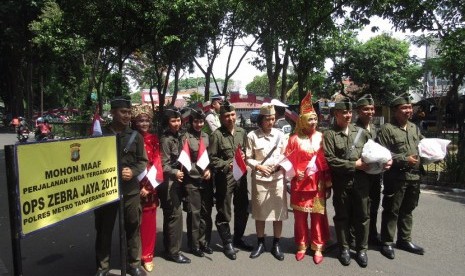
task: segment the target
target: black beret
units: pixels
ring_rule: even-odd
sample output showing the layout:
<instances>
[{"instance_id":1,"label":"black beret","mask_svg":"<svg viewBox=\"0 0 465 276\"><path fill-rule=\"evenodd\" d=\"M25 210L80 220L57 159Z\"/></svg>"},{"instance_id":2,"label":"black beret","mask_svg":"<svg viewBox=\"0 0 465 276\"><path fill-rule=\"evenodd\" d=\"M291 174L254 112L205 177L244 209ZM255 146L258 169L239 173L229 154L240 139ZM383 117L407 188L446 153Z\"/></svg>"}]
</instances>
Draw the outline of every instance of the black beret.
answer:
<instances>
[{"instance_id":1,"label":"black beret","mask_svg":"<svg viewBox=\"0 0 465 276\"><path fill-rule=\"evenodd\" d=\"M409 94L408 93L404 93L404 94L398 96L391 101L390 107L394 107L398 105L407 104L411 104L411 98Z\"/></svg>"},{"instance_id":2,"label":"black beret","mask_svg":"<svg viewBox=\"0 0 465 276\"><path fill-rule=\"evenodd\" d=\"M196 119L203 120L205 119L205 115L203 111L201 109L197 108L194 108L190 110L190 116L193 120Z\"/></svg>"},{"instance_id":3,"label":"black beret","mask_svg":"<svg viewBox=\"0 0 465 276\"><path fill-rule=\"evenodd\" d=\"M374 105L374 101L371 94L366 94L357 100L356 106L359 107L369 105Z\"/></svg>"},{"instance_id":4,"label":"black beret","mask_svg":"<svg viewBox=\"0 0 465 276\"><path fill-rule=\"evenodd\" d=\"M181 117L181 113L179 109L175 107L171 107L169 108L165 108L164 113L164 117L167 118L177 118Z\"/></svg>"},{"instance_id":5,"label":"black beret","mask_svg":"<svg viewBox=\"0 0 465 276\"><path fill-rule=\"evenodd\" d=\"M235 110L235 108L230 102L226 101L224 101L221 106L220 109L220 113L219 111L220 115L221 115L225 113L231 112Z\"/></svg>"},{"instance_id":6,"label":"black beret","mask_svg":"<svg viewBox=\"0 0 465 276\"><path fill-rule=\"evenodd\" d=\"M333 109L338 110L352 110L352 104L349 98L346 97L335 103L335 105Z\"/></svg>"},{"instance_id":7,"label":"black beret","mask_svg":"<svg viewBox=\"0 0 465 276\"><path fill-rule=\"evenodd\" d=\"M111 103L111 109L120 108L131 108L131 101L128 99L124 97L119 97L112 99L110 105Z\"/></svg>"}]
</instances>

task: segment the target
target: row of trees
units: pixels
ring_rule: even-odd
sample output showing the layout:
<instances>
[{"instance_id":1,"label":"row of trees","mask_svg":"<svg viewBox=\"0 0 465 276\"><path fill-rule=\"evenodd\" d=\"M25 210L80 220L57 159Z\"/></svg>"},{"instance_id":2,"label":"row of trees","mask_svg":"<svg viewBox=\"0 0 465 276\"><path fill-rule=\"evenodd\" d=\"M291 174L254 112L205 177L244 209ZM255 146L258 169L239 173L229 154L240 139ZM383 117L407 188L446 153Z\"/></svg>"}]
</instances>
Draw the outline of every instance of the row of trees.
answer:
<instances>
[{"instance_id":1,"label":"row of trees","mask_svg":"<svg viewBox=\"0 0 465 276\"><path fill-rule=\"evenodd\" d=\"M463 58L465 32L463 28L464 4L459 0L415 0L404 3L399 1L333 0L254 1L250 0L32 0L19 1L8 0L0 2L0 69L0 96L13 114L31 114L33 109L71 105L82 103L90 107L90 93L96 91L100 105L109 97L127 94L129 85L126 76L131 76L140 87L146 87L158 92L162 108L168 88L175 99L180 88L180 80L184 72L192 71L196 65L205 76L205 101L210 98L210 83L217 83L219 78L228 83L249 51L255 51L256 57L251 62L259 69L265 71L268 95L286 100L289 89L295 82L296 100L301 100L307 91L311 90L318 95L324 96L343 89L342 79L350 77L356 84L371 91L382 101L387 101L394 95L404 91L419 78L418 64L408 58L408 45L383 35L364 43L356 42L354 31L368 24L371 17L377 15L391 21L397 30L428 31L428 35L417 38L414 42L421 46L435 39L439 41L439 58L425 65L436 74L450 79L452 84L448 96L452 103L458 96L458 86L463 82L465 62ZM224 76L216 76L212 70L220 52L229 56ZM332 72L324 72L324 63L330 58L334 65ZM231 60L232 52L239 49L244 53L239 60ZM198 60L203 57L208 61L203 67ZM224 85L220 94L226 94L228 86Z\"/></svg>"},{"instance_id":2,"label":"row of trees","mask_svg":"<svg viewBox=\"0 0 465 276\"><path fill-rule=\"evenodd\" d=\"M330 98L333 94L344 93L342 81L349 76L352 81L359 85L358 90L354 91L355 95L347 95L353 97L366 92L373 94L378 102L385 103L394 95L398 95L412 88L421 86L421 79L423 71L416 57L409 57L409 42L396 39L387 34L382 34L371 39L364 44L355 39L355 32L345 34L345 39L336 38L333 42L334 47L339 49L330 58L334 65L331 72L322 71L313 73L309 81L313 81L313 90L317 91L318 96ZM251 91L259 95L268 95L269 91L268 76L264 74L255 77L253 81L246 86L247 91ZM278 77L277 87L289 92L286 95L288 102L298 103L299 98L293 98L288 94L296 88L291 88L297 81L297 75L291 70L288 74L288 82L283 85L282 78Z\"/></svg>"}]
</instances>

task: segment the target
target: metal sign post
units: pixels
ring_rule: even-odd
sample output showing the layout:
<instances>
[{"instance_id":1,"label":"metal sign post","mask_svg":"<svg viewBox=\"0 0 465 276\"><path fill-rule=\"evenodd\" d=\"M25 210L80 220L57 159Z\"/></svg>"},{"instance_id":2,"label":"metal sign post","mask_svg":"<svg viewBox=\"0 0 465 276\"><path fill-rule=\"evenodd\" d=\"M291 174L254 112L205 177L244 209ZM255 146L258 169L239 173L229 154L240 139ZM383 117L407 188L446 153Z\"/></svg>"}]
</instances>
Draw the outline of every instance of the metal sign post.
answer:
<instances>
[{"instance_id":1,"label":"metal sign post","mask_svg":"<svg viewBox=\"0 0 465 276\"><path fill-rule=\"evenodd\" d=\"M6 170L7 182L8 196L9 206L10 228L10 232L12 245L13 261L13 275L18 276L23 276L22 264L21 245L20 231L18 223L18 219L20 216L18 208L19 208L16 203L17 193L17 183L18 179L15 168L15 153L13 145L8 145L4 147L5 152Z\"/></svg>"}]
</instances>

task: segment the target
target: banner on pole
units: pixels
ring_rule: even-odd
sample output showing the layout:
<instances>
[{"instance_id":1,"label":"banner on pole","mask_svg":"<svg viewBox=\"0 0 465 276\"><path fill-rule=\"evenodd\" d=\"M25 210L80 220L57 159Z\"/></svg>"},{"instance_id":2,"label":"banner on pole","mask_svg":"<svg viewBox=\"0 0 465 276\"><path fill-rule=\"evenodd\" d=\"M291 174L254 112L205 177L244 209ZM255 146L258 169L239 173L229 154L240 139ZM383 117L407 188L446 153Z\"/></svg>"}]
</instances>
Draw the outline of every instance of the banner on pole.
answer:
<instances>
[{"instance_id":1,"label":"banner on pole","mask_svg":"<svg viewBox=\"0 0 465 276\"><path fill-rule=\"evenodd\" d=\"M16 145L16 152L18 179L18 202L20 210L20 222L21 234L25 235L87 211L94 209L110 202L118 200L119 196L118 166L116 136L104 136L91 138Z\"/></svg>"}]
</instances>

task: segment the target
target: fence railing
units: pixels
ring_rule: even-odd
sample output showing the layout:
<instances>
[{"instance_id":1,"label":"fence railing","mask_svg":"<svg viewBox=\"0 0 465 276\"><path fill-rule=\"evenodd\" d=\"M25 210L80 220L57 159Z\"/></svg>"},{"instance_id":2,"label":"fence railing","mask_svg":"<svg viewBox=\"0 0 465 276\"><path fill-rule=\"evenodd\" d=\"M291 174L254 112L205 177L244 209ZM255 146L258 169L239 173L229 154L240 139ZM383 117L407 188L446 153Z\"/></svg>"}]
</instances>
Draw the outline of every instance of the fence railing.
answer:
<instances>
[{"instance_id":1,"label":"fence railing","mask_svg":"<svg viewBox=\"0 0 465 276\"><path fill-rule=\"evenodd\" d=\"M89 136L90 134L91 123L79 122L54 122L50 124L53 126L52 131L55 137L60 138L75 138Z\"/></svg>"},{"instance_id":2,"label":"fence railing","mask_svg":"<svg viewBox=\"0 0 465 276\"><path fill-rule=\"evenodd\" d=\"M423 136L430 138L439 138L451 140L451 142L448 147L448 152L445 159L437 163L425 164L423 166L424 171L421 177L421 183L429 185L441 186L459 188L465 188L465 184L463 180L465 175L465 163L460 161L457 154L458 152L458 148L459 134L457 130L445 130L439 133L437 131L433 132L423 132Z\"/></svg>"}]
</instances>

